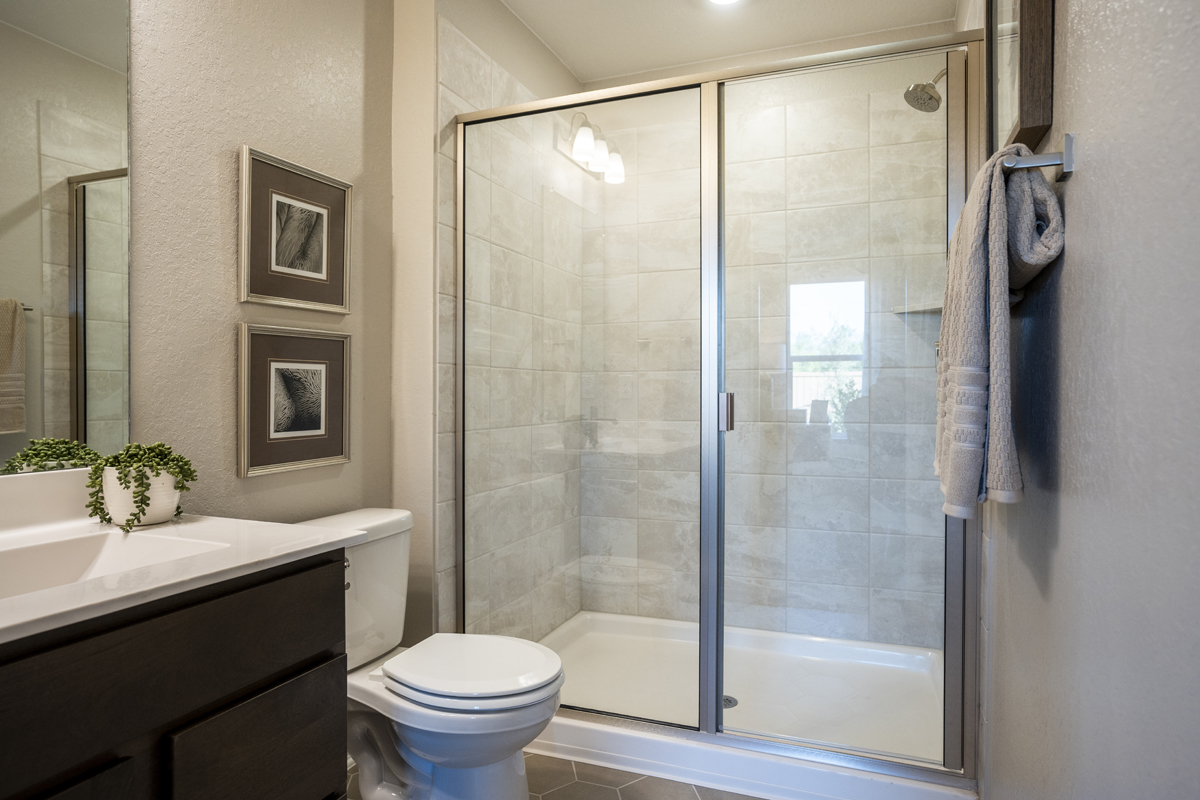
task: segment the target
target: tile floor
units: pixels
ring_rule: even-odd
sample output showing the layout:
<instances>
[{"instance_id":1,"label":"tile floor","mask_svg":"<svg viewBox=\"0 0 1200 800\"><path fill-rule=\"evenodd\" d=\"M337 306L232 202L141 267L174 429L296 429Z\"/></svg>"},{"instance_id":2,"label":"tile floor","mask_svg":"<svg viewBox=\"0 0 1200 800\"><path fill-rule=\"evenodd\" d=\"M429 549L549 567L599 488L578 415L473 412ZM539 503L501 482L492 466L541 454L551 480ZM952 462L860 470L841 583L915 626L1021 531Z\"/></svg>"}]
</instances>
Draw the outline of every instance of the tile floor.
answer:
<instances>
[{"instance_id":1,"label":"tile floor","mask_svg":"<svg viewBox=\"0 0 1200 800\"><path fill-rule=\"evenodd\" d=\"M750 796L686 784L643 775L540 755L526 754L526 767L531 800L754 800Z\"/></svg>"}]
</instances>

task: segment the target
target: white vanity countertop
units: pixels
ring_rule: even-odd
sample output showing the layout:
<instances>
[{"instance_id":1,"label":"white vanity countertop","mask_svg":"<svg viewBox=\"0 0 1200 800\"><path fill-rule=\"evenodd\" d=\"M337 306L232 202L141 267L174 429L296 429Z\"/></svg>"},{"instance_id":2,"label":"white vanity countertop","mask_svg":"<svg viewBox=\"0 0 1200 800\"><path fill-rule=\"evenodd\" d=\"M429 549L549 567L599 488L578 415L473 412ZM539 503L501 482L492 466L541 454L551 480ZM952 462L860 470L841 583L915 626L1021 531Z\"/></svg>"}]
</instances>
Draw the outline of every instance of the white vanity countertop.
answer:
<instances>
[{"instance_id":1,"label":"white vanity countertop","mask_svg":"<svg viewBox=\"0 0 1200 800\"><path fill-rule=\"evenodd\" d=\"M0 644L175 594L333 550L367 542L366 532L224 518L184 515L176 521L134 529L134 533L207 542L212 549L183 557L8 597L0 597ZM60 523L0 531L0 550L117 531L115 526L75 520Z\"/></svg>"}]
</instances>

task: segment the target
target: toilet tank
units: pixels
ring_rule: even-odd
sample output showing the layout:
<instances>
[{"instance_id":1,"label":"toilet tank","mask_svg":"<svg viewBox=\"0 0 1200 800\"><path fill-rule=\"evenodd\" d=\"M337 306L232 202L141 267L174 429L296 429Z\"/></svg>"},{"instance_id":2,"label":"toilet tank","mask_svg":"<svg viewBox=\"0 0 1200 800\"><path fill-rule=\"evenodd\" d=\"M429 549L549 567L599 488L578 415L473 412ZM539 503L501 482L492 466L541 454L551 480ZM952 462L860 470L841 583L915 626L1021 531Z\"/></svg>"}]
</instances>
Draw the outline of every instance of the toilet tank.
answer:
<instances>
[{"instance_id":1,"label":"toilet tank","mask_svg":"<svg viewBox=\"0 0 1200 800\"><path fill-rule=\"evenodd\" d=\"M353 669L377 658L398 646L403 636L407 593L412 513L403 509L368 508L307 521L299 524L338 529L365 531L369 537L366 543L346 548L346 580L345 605L348 669Z\"/></svg>"}]
</instances>

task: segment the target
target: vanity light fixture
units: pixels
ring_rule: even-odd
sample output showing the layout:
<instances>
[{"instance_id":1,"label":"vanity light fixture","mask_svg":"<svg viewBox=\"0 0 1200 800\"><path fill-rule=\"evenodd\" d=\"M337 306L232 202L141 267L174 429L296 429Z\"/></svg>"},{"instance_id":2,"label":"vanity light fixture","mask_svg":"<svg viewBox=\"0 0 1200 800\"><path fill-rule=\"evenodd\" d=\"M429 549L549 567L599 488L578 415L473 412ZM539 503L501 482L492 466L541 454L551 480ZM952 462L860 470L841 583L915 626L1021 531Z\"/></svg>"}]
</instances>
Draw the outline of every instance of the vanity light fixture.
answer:
<instances>
[{"instance_id":1,"label":"vanity light fixture","mask_svg":"<svg viewBox=\"0 0 1200 800\"><path fill-rule=\"evenodd\" d=\"M598 128L593 128L595 133L594 142L594 149L592 157L587 165L588 171L603 173L608 168L609 160L609 148L606 140L600 132Z\"/></svg>"},{"instance_id":2,"label":"vanity light fixture","mask_svg":"<svg viewBox=\"0 0 1200 800\"><path fill-rule=\"evenodd\" d=\"M614 144L608 155L608 166L604 173L604 179L606 183L613 184L619 184L625 182L625 171L622 157Z\"/></svg>"},{"instance_id":3,"label":"vanity light fixture","mask_svg":"<svg viewBox=\"0 0 1200 800\"><path fill-rule=\"evenodd\" d=\"M729 5L738 2L738 0L710 0L711 3L718 5Z\"/></svg>"},{"instance_id":4,"label":"vanity light fixture","mask_svg":"<svg viewBox=\"0 0 1200 800\"><path fill-rule=\"evenodd\" d=\"M585 114L578 112L572 118L571 130L563 141L571 141L571 157L591 172L602 174L606 182L612 184L624 183L625 173L623 160L615 146L610 147L599 127L590 124Z\"/></svg>"},{"instance_id":5,"label":"vanity light fixture","mask_svg":"<svg viewBox=\"0 0 1200 800\"><path fill-rule=\"evenodd\" d=\"M593 130L587 123L587 117L581 112L577 112L572 120L572 146L571 155L575 161L586 164L592 160L595 149L595 139Z\"/></svg>"}]
</instances>

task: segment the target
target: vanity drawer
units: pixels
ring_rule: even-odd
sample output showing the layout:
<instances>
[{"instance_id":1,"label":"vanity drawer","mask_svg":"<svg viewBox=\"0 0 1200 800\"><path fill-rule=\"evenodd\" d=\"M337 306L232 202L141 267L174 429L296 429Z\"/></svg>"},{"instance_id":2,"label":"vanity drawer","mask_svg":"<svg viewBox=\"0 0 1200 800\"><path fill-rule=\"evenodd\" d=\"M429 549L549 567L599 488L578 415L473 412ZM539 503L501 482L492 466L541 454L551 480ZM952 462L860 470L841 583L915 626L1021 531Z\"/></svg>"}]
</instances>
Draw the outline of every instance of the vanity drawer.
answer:
<instances>
[{"instance_id":1,"label":"vanity drawer","mask_svg":"<svg viewBox=\"0 0 1200 800\"><path fill-rule=\"evenodd\" d=\"M260 800L318 800L343 793L346 780L346 656L341 656L170 736L171 800L207 800L211 798L245 797Z\"/></svg>"},{"instance_id":2,"label":"vanity drawer","mask_svg":"<svg viewBox=\"0 0 1200 800\"><path fill-rule=\"evenodd\" d=\"M344 567L339 560L180 609L0 666L0 791L0 798L25 795L32 787L55 783L79 770L146 746L149 742L313 664L344 653Z\"/></svg>"},{"instance_id":3,"label":"vanity drawer","mask_svg":"<svg viewBox=\"0 0 1200 800\"><path fill-rule=\"evenodd\" d=\"M144 755L134 759L126 758L104 768L98 773L67 788L51 794L46 800L148 800L154 796L152 782L149 778L148 756Z\"/></svg>"}]
</instances>

